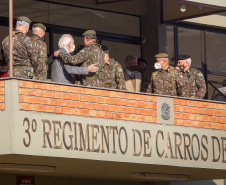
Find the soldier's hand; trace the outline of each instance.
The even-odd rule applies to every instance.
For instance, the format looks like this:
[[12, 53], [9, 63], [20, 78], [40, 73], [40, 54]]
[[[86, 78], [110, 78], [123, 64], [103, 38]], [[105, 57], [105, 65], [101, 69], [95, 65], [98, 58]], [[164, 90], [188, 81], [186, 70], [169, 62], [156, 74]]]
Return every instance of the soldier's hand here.
[[54, 54], [55, 57], [59, 57], [58, 56], [60, 52], [61, 51], [55, 51]]
[[95, 64], [92, 64], [88, 66], [88, 71], [91, 72], [95, 72], [99, 69], [98, 68]]

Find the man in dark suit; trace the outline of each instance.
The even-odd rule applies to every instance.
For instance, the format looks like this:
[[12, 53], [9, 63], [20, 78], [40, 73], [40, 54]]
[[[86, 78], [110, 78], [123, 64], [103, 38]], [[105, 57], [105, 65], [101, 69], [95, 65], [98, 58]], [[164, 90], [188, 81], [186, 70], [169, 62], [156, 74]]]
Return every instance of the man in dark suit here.
[[141, 86], [142, 74], [140, 72], [136, 71], [137, 69], [137, 57], [130, 55], [126, 57], [125, 61], [126, 65], [126, 69], [124, 71], [124, 75], [125, 79], [126, 89], [129, 91], [140, 92], [141, 88]]
[[[90, 65], [87, 67], [79, 67], [64, 63], [60, 58], [56, 58], [52, 64], [51, 67], [51, 81], [54, 82], [71, 84], [75, 84], [75, 81], [72, 75], [79, 75], [77, 74], [87, 75], [90, 73], [94, 73], [99, 69], [94, 64]], [[73, 52], [75, 48], [74, 41], [73, 37], [69, 34], [63, 34], [59, 40], [58, 45], [60, 49], [58, 51], [68, 55]]]

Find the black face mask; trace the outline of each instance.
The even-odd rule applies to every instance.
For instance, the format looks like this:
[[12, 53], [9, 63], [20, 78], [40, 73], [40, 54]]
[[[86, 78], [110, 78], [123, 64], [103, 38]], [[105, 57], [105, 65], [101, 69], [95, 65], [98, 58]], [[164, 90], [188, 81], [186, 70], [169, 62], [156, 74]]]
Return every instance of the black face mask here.
[[185, 67], [184, 64], [180, 66], [179, 67], [181, 72], [184, 72]]
[[132, 71], [136, 71], [137, 69], [137, 65], [133, 66], [130, 66], [130, 68]]
[[140, 68], [139, 72], [140, 71], [142, 73], [147, 69], [145, 68]]

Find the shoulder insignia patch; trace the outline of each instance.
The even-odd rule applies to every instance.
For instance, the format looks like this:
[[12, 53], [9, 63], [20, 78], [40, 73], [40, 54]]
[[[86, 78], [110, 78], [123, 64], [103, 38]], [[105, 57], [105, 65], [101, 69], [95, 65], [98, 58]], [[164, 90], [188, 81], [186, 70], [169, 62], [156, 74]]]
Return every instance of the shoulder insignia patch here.
[[183, 75], [180, 75], [180, 78], [184, 78]]
[[199, 78], [200, 77], [203, 77], [203, 74], [202, 73], [198, 73]]
[[82, 50], [79, 52], [84, 52], [86, 50]]
[[123, 70], [124, 69], [120, 68], [119, 67], [118, 72], [123, 72]]

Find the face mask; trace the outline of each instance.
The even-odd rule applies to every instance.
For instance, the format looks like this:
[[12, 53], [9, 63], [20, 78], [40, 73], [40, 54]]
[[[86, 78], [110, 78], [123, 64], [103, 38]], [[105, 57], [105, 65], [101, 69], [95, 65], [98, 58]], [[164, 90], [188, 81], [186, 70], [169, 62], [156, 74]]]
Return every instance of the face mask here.
[[147, 68], [140, 68], [140, 72], [143, 73], [146, 69]]
[[72, 53], [75, 49], [75, 45], [73, 45], [73, 46], [70, 53]]
[[161, 64], [157, 62], [154, 64], [155, 69], [157, 70], [161, 69]]
[[184, 72], [185, 67], [184, 64], [180, 66], [179, 67], [181, 72]]
[[137, 65], [133, 66], [132, 66], [129, 68], [133, 71], [136, 71], [137, 69]]

